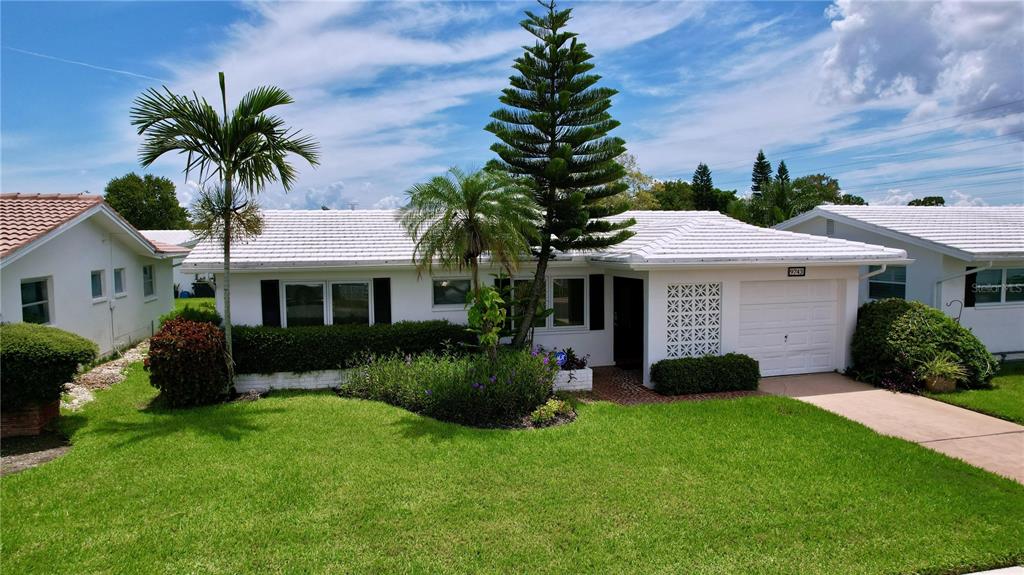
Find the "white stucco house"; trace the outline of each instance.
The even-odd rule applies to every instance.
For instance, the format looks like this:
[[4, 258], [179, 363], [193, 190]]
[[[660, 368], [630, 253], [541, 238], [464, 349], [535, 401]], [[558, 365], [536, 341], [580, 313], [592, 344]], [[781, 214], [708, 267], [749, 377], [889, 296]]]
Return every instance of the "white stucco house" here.
[[184, 272], [181, 265], [188, 253], [197, 243], [198, 239], [192, 231], [187, 229], [179, 230], [140, 230], [141, 234], [151, 241], [167, 245], [174, 245], [182, 248], [181, 253], [174, 256], [172, 260], [173, 270], [173, 284], [177, 290], [191, 293], [193, 289], [193, 284], [198, 279], [213, 279], [207, 274], [198, 275]]
[[0, 199], [0, 321], [48, 324], [78, 334], [95, 342], [104, 354], [149, 336], [155, 331], [157, 318], [173, 307], [172, 258], [183, 253], [179, 247], [147, 240], [98, 196], [82, 195], [1, 194]]
[[864, 268], [861, 275], [876, 274], [861, 280], [860, 300], [900, 297], [919, 301], [938, 308], [973, 331], [993, 353], [1024, 352], [1024, 207], [1007, 206], [993, 207], [841, 206], [821, 206], [778, 225], [777, 229], [882, 245], [905, 251], [914, 264], [908, 266], [890, 265], [883, 271], [879, 268]]
[[[618, 217], [636, 219], [635, 236], [607, 251], [561, 254], [548, 267], [547, 306], [555, 310], [535, 332], [534, 342], [549, 348], [572, 348], [591, 357], [591, 364], [642, 367], [649, 385], [649, 365], [663, 358], [742, 352], [759, 359], [764, 376], [845, 369], [859, 301], [860, 276], [868, 265], [907, 265], [906, 251], [846, 240], [753, 227], [714, 212], [654, 212], [636, 211]], [[392, 210], [340, 211], [267, 211], [263, 235], [232, 247], [232, 318], [238, 324], [283, 326], [355, 322], [366, 323], [438, 319], [465, 322], [464, 300], [470, 283], [467, 273], [437, 272], [419, 277], [412, 263], [413, 245]], [[217, 273], [217, 307], [223, 312], [222, 254], [215, 242], [200, 241], [181, 265], [187, 273]], [[530, 279], [533, 265], [525, 261], [513, 280], [513, 288]]]

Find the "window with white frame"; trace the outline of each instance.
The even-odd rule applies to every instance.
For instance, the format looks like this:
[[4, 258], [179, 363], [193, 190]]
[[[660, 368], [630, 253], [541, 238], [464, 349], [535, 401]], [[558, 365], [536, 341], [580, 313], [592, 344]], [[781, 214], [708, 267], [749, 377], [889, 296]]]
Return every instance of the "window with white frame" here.
[[113, 273], [114, 291], [114, 296], [121, 296], [126, 294], [125, 279], [125, 268], [116, 268]]
[[552, 327], [582, 326], [585, 324], [585, 296], [586, 290], [584, 278], [553, 278], [551, 282], [551, 303], [549, 307], [553, 308], [552, 319]]
[[368, 282], [331, 283], [331, 300], [332, 324], [355, 324], [366, 325], [370, 324], [370, 287]]
[[974, 292], [976, 304], [997, 303], [1015, 303], [1024, 302], [1024, 268], [1007, 268], [1003, 269], [989, 269], [978, 271], [975, 279]]
[[463, 306], [467, 303], [467, 297], [471, 288], [471, 281], [468, 279], [435, 279], [432, 281], [433, 303], [434, 306], [456, 305]]
[[93, 300], [102, 299], [105, 295], [104, 275], [103, 270], [95, 270], [91, 272], [91, 292]]
[[[870, 299], [875, 300], [893, 298], [906, 299], [906, 266], [888, 266], [884, 272], [869, 278], [869, 286], [868, 294]], [[879, 266], [870, 266], [870, 272], [876, 272], [882, 268]]]
[[284, 286], [285, 325], [290, 327], [324, 325], [325, 307], [325, 292], [323, 283], [289, 283]]
[[154, 265], [142, 265], [143, 279], [143, 293], [144, 297], [150, 297], [156, 294], [155, 288]]
[[21, 281], [21, 297], [22, 321], [27, 323], [48, 324], [51, 319], [48, 279], [33, 279]]

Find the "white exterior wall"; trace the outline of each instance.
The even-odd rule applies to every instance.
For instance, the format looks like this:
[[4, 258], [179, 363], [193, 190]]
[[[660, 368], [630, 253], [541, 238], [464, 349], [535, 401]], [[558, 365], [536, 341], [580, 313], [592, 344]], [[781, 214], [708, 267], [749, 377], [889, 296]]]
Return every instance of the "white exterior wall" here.
[[858, 304], [858, 285], [859, 268], [854, 266], [828, 267], [806, 266], [806, 277], [788, 278], [787, 266], [758, 268], [709, 268], [690, 270], [650, 271], [647, 283], [647, 335], [645, 343], [644, 384], [650, 386], [650, 365], [668, 357], [667, 322], [668, 308], [667, 296], [669, 284], [703, 283], [721, 283], [721, 354], [739, 351], [740, 325], [741, 283], [751, 281], [772, 281], [795, 282], [821, 280], [832, 280], [837, 282], [838, 303], [837, 308], [837, 330], [834, 353], [836, 370], [844, 370], [849, 364], [849, 344], [855, 327]]
[[[968, 266], [981, 267], [986, 262], [970, 262], [946, 255], [925, 247], [900, 241], [880, 234], [836, 221], [833, 237], [906, 250], [909, 259], [915, 260], [907, 269], [907, 298], [936, 307], [951, 317], [960, 317], [960, 323], [973, 331], [992, 353], [1024, 351], [1024, 303], [1000, 304], [981, 304], [971, 308], [961, 308], [964, 298], [965, 280], [961, 277], [948, 280], [942, 283], [939, 301], [936, 301], [936, 283], [941, 279], [964, 272]], [[789, 231], [826, 236], [826, 218], [816, 217], [791, 227]], [[869, 283], [865, 279], [860, 285], [860, 303], [867, 301]], [[1010, 262], [995, 262], [993, 267], [1024, 267], [1024, 261]]]
[[[172, 269], [170, 260], [150, 258], [136, 254], [115, 234], [111, 234], [91, 220], [85, 220], [26, 253], [0, 271], [0, 320], [13, 323], [22, 321], [20, 282], [27, 279], [48, 278], [51, 325], [78, 334], [95, 342], [103, 354], [152, 335], [158, 317], [173, 308]], [[155, 296], [143, 298], [142, 265], [153, 264], [155, 275]], [[105, 297], [98, 300], [92, 298], [90, 273], [95, 270], [104, 270]], [[114, 268], [125, 268], [125, 295], [114, 296]]]
[[[399, 268], [358, 268], [349, 270], [268, 271], [237, 271], [231, 275], [232, 322], [237, 325], [260, 325], [262, 321], [261, 292], [260, 281], [272, 279], [286, 282], [361, 281], [371, 282], [373, 278], [389, 277], [391, 281], [391, 313], [393, 322], [404, 321], [445, 320], [462, 324], [466, 323], [467, 315], [463, 305], [434, 306], [432, 299], [432, 279], [451, 278], [468, 278], [467, 274], [436, 271], [433, 276], [424, 275], [418, 278], [415, 270]], [[536, 328], [534, 343], [549, 348], [572, 348], [579, 353], [590, 355], [590, 365], [599, 366], [613, 364], [612, 335], [612, 273], [586, 265], [567, 263], [565, 265], [552, 264], [548, 272], [549, 278], [566, 277], [584, 277], [589, 281], [589, 274], [605, 273], [605, 300], [599, 304], [605, 306], [605, 324], [603, 330], [589, 330], [590, 307], [593, 303], [588, 301], [584, 315], [587, 323], [580, 327]], [[223, 314], [223, 274], [216, 274], [216, 306]], [[481, 270], [481, 282], [492, 285], [497, 270]], [[524, 279], [531, 278], [532, 269], [523, 268], [515, 277]], [[589, 301], [589, 283], [584, 293]]]

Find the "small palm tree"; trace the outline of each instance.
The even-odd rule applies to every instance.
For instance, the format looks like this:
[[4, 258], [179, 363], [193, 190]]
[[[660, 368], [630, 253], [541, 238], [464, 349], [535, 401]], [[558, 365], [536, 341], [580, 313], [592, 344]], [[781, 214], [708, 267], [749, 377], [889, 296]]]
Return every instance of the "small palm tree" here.
[[223, 242], [225, 235], [225, 222], [230, 222], [230, 240], [234, 242], [252, 238], [262, 233], [264, 222], [257, 203], [251, 198], [235, 196], [229, 204], [222, 186], [216, 186], [209, 188], [205, 187], [201, 188], [198, 195], [189, 210], [189, 215], [192, 222], [191, 228], [198, 239], [213, 239]]
[[318, 145], [313, 138], [286, 127], [283, 120], [266, 112], [272, 108], [293, 103], [292, 98], [282, 89], [272, 86], [259, 87], [246, 93], [232, 112], [228, 113], [224, 74], [219, 73], [222, 114], [218, 113], [211, 104], [194, 93], [190, 96], [173, 94], [166, 86], [161, 90], [151, 88], [136, 99], [131, 110], [131, 123], [145, 139], [140, 149], [139, 159], [142, 166], [147, 167], [166, 153], [187, 154], [185, 173], [197, 171], [201, 185], [213, 177], [218, 180], [220, 215], [224, 219], [218, 235], [223, 241], [224, 279], [224, 320], [229, 373], [233, 375], [230, 291], [230, 251], [232, 240], [237, 237], [234, 228], [240, 208], [274, 182], [280, 181], [286, 191], [290, 189], [296, 177], [296, 171], [288, 160], [292, 153], [313, 165], [318, 165]]
[[479, 257], [488, 252], [492, 260], [499, 263], [510, 273], [517, 269], [520, 257], [528, 253], [531, 240], [536, 240], [539, 211], [531, 197], [508, 176], [483, 170], [467, 174], [457, 168], [452, 168], [443, 176], [434, 177], [428, 182], [415, 185], [406, 192], [410, 202], [402, 209], [401, 222], [415, 242], [414, 260], [420, 272], [430, 271], [435, 263], [447, 269], [471, 269], [473, 294], [480, 292]]

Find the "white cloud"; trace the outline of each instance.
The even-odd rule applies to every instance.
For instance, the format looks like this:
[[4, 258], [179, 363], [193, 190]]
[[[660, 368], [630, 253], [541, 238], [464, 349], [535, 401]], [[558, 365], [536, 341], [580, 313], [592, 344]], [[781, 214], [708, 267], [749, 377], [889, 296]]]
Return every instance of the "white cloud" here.
[[[951, 101], [961, 113], [979, 110], [977, 117], [998, 117], [1012, 111], [1024, 109], [1024, 67], [1020, 64], [1024, 51], [1024, 2], [867, 2], [859, 0], [837, 0], [830, 13], [836, 43], [827, 50], [824, 69], [828, 94], [840, 101], [861, 103], [911, 94]], [[1004, 134], [1024, 127], [1021, 117], [1011, 117], [1002, 122], [998, 129]]]
[[950, 195], [951, 197], [946, 198], [946, 205], [961, 206], [986, 206], [987, 202], [982, 198], [973, 195], [958, 191], [953, 191]]
[[394, 195], [389, 195], [382, 198], [372, 205], [373, 209], [395, 209], [404, 206], [406, 202], [402, 197]]
[[869, 201], [870, 205], [905, 205], [912, 200], [917, 196], [912, 192], [905, 192], [900, 189], [889, 189], [885, 197], [880, 200]]

